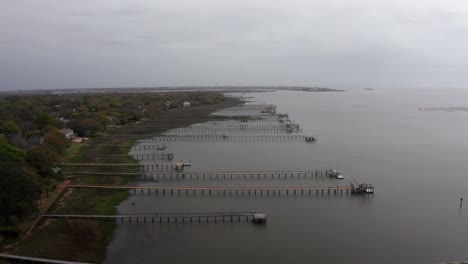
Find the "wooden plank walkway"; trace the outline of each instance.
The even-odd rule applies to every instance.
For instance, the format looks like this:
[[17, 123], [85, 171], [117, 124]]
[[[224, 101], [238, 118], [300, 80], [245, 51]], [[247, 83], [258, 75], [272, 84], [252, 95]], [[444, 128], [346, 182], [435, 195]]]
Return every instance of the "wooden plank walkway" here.
[[[170, 153], [155, 153], [151, 154], [133, 154], [131, 155], [133, 159], [140, 161], [149, 160], [173, 160], [174, 156], [174, 154]], [[96, 157], [127, 157], [130, 155], [117, 155], [119, 154], [113, 155], [109, 155], [100, 154], [93, 156]], [[86, 157], [86, 155], [70, 155], [70, 157]]]
[[[216, 141], [223, 142], [230, 141], [243, 142], [266, 141], [305, 141], [305, 135], [215, 135], [207, 134], [205, 135], [201, 134], [195, 135], [173, 135], [154, 137], [148, 137], [125, 135], [120, 136], [114, 135], [110, 136], [106, 136], [106, 138], [121, 138], [136, 139], [141, 142], [180, 142], [203, 141]], [[132, 145], [99, 145], [102, 146], [118, 146], [127, 147]], [[136, 150], [146, 146], [139, 145], [135, 145]], [[149, 145], [149, 146], [154, 148], [147, 148], [149, 149], [153, 149], [157, 146]]]
[[193, 195], [228, 195], [254, 196], [261, 195], [290, 195], [335, 194], [333, 195], [342, 194], [350, 194], [353, 188], [349, 187], [342, 187], [338, 186], [334, 187], [330, 186], [331, 187], [193, 187], [171, 186], [136, 186], [94, 185], [71, 184], [66, 187], [71, 188], [86, 188], [109, 189], [125, 189], [133, 191], [133, 194], [138, 194], [139, 189], [141, 195], [147, 194], [148, 195], [157, 194], [168, 195], [172, 195], [176, 194], [181, 195], [185, 194], [186, 196]]
[[309, 179], [330, 177], [337, 178], [328, 172], [330, 170], [316, 170], [314, 171], [262, 171], [228, 172], [183, 172], [177, 173], [171, 172], [147, 173], [143, 176], [146, 178], [151, 178], [155, 180], [183, 180], [187, 179], [206, 180], [224, 180], [228, 179], [259, 180], [284, 179]]
[[92, 168], [100, 167], [119, 168], [141, 168], [147, 172], [156, 171], [168, 171], [181, 170], [185, 166], [189, 166], [183, 164], [190, 164], [188, 163], [181, 162], [177, 163], [157, 163], [149, 164], [127, 163], [62, 163], [58, 165], [65, 167], [73, 167], [77, 168], [81, 167]]
[[167, 222], [207, 222], [212, 221], [216, 222], [219, 221], [223, 222], [228, 221], [232, 222], [235, 220], [241, 221], [242, 220], [255, 220], [255, 215], [260, 213], [266, 215], [264, 212], [250, 211], [252, 212], [211, 212], [189, 213], [163, 213], [141, 214], [108, 215], [90, 215], [68, 214], [49, 214], [43, 215], [44, 218], [55, 219], [86, 219], [104, 221], [114, 221], [122, 223], [128, 223]]
[[160, 137], [155, 137], [140, 139], [139, 142], [160, 142], [183, 141], [250, 141], [248, 142], [255, 141], [305, 141], [305, 135], [214, 135], [208, 134], [206, 135], [171, 135]]
[[60, 166], [65, 167], [137, 167], [148, 168], [148, 169], [152, 167], [175, 167], [177, 163], [162, 163], [148, 164], [128, 163], [61, 163]]
[[[252, 134], [252, 136], [258, 136], [266, 134], [284, 134], [288, 135], [298, 133], [302, 133], [303, 131], [302, 129], [290, 130], [286, 128], [276, 129], [237, 129], [239, 128], [233, 129], [218, 129], [212, 128], [214, 129], [188, 129], [184, 131], [178, 130], [180, 131], [175, 131], [171, 130], [165, 133], [164, 132], [164, 136], [182, 136], [189, 135], [193, 136], [198, 135], [221, 135], [225, 134], [240, 135], [247, 135]], [[159, 135], [151, 134], [155, 136]]]
[[292, 179], [322, 179], [327, 178], [338, 179], [328, 172], [330, 170], [316, 170], [314, 171], [256, 171], [234, 172], [156, 172], [124, 173], [102, 172], [91, 172], [87, 171], [83, 172], [64, 172], [64, 174], [73, 175], [86, 175], [119, 176], [127, 176], [131, 177], [140, 176], [144, 179], [149, 180], [147, 179], [158, 181], [201, 180], [262, 180], [285, 179], [285, 180]]
[[[120, 137], [116, 136], [115, 138], [128, 138], [135, 139], [140, 142], [187, 142], [206, 141], [225, 142], [232, 141], [239, 142], [272, 141], [288, 142], [289, 141], [305, 141], [305, 135], [258, 135], [260, 136], [250, 135], [246, 136], [238, 135], [231, 136], [227, 135], [187, 135], [183, 136], [169, 136], [149, 137], [135, 136], [136, 137], [129, 136], [124, 136]], [[131, 147], [133, 151], [136, 150], [157, 150], [158, 145], [152, 144], [138, 144], [134, 145], [122, 144], [104, 144], [99, 147], [119, 147], [126, 148]]]

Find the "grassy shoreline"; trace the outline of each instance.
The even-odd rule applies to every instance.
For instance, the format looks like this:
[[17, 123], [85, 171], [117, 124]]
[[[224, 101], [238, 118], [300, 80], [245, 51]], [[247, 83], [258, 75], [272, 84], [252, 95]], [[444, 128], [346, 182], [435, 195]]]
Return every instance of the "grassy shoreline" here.
[[[108, 243], [112, 240], [116, 224], [112, 222], [104, 222], [85, 220], [51, 220], [43, 219], [28, 238], [8, 249], [8, 253], [27, 256], [73, 261], [100, 263], [104, 260]], [[105, 214], [115, 214], [117, 206], [129, 196], [128, 192], [124, 190], [120, 191], [112, 190], [105, 191], [88, 189], [84, 190], [76, 190], [68, 189], [62, 195], [48, 211], [55, 213]], [[177, 119], [176, 126], [181, 127], [211, 120], [219, 120], [219, 117], [213, 117], [209, 114], [221, 109], [238, 105], [242, 103], [239, 99], [227, 98], [224, 102], [214, 105], [205, 105], [184, 109], [176, 109], [163, 113], [157, 119], [143, 121], [141, 123], [114, 130], [108, 134], [124, 133], [130, 135], [144, 135], [138, 128], [142, 126], [160, 127], [160, 132], [175, 124], [173, 119]], [[72, 155], [81, 154], [77, 156], [69, 156], [68, 162], [93, 162], [134, 163], [138, 162], [128, 155], [130, 147], [124, 148], [100, 147], [105, 144], [126, 145], [132, 145], [136, 142], [130, 139], [122, 138], [110, 138], [103, 137], [92, 139], [84, 145], [72, 147], [67, 154]], [[125, 184], [133, 180], [138, 180], [138, 177], [76, 176], [71, 179], [75, 183], [120, 184]], [[101, 157], [109, 153], [123, 155], [118, 157], [114, 156]]]

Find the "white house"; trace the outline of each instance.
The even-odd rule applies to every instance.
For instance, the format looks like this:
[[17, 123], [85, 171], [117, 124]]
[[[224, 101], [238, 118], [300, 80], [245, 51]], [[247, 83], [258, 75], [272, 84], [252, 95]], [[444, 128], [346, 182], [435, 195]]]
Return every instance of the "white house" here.
[[75, 136], [74, 131], [71, 129], [67, 128], [64, 128], [59, 130], [62, 134], [64, 134], [67, 139], [73, 139]]

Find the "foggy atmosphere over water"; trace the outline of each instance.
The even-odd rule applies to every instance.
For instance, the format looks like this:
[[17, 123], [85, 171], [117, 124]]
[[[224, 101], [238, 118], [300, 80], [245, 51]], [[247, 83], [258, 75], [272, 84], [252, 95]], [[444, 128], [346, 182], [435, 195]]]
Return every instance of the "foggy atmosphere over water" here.
[[308, 0], [154, 0], [96, 0], [66, 1], [0, 0], [0, 209], [0, 264], [22, 261], [94, 263], [468, 263], [468, 224], [466, 200], [468, 196], [468, 79], [466, 73], [468, 38], [468, 0], [342, 0], [330, 1]]
[[199, 1], [101, 0], [64, 1], [50, 0], [37, 1], [29, 0], [13, 1], [1, 0], [0, 19], [0, 90], [14, 90], [117, 87], [200, 86], [232, 85], [237, 86], [317, 86], [343, 89], [358, 88], [454, 88], [465, 89], [468, 84], [465, 72], [468, 53], [465, 52], [468, 41], [468, 2], [458, 0], [411, 0], [375, 1], [370, 0], [336, 1], [282, 0], [273, 2], [265, 0], [203, 0]]

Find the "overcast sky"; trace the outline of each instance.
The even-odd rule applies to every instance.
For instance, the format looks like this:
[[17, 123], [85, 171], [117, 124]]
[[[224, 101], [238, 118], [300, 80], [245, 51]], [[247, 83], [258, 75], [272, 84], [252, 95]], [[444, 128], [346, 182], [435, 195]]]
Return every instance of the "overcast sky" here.
[[218, 0], [0, 0], [0, 90], [95, 87], [226, 85], [292, 85], [338, 87], [468, 87], [468, 0]]

